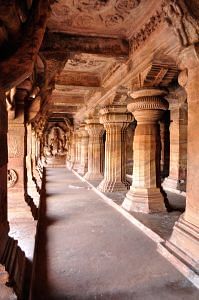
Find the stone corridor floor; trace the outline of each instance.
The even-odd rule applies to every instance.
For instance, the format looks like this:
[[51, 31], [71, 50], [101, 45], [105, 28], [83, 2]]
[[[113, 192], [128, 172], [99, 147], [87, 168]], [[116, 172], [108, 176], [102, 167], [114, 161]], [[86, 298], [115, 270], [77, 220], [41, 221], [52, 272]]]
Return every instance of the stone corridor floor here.
[[31, 300], [62, 300], [66, 299], [83, 300], [105, 299], [120, 300], [142, 300], [199, 299], [199, 291], [185, 278], [163, 257], [156, 250], [156, 244], [141, 231], [133, 225], [118, 212], [107, 204], [89, 187], [71, 172], [64, 168], [46, 169], [46, 197], [42, 200], [41, 211], [42, 218], [39, 225], [35, 269], [31, 296]]

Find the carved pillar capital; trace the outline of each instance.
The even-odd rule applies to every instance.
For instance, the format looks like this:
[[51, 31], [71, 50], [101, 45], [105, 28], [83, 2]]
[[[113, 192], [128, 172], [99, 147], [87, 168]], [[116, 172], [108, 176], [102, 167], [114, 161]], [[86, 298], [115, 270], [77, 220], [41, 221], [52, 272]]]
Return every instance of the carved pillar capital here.
[[157, 122], [160, 118], [163, 112], [163, 111], [167, 110], [169, 106], [167, 101], [162, 97], [167, 94], [164, 90], [156, 89], [150, 88], [152, 89], [143, 89], [131, 92], [131, 97], [133, 98], [131, 103], [128, 104], [128, 110], [132, 112], [136, 119], [139, 123], [152, 123]]
[[85, 121], [86, 123], [85, 129], [88, 131], [90, 137], [92, 135], [97, 135], [102, 133], [103, 131], [103, 126], [104, 125], [100, 124], [99, 117], [95, 117], [88, 119]]
[[127, 111], [126, 105], [110, 105], [101, 109], [100, 112], [101, 116], [100, 117], [100, 123], [104, 125], [106, 129], [107, 124], [108, 125], [115, 124], [115, 125], [120, 126], [122, 127], [124, 123], [130, 123], [132, 120], [132, 114]]

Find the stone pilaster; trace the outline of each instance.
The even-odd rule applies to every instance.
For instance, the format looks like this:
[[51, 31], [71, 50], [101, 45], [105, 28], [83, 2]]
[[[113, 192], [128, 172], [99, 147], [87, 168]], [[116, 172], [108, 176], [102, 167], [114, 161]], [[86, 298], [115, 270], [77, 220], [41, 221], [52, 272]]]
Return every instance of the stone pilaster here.
[[199, 140], [198, 136], [199, 120], [199, 86], [198, 82], [199, 74], [199, 45], [193, 45], [183, 50], [180, 57], [181, 62], [180, 67], [183, 70], [179, 77], [179, 83], [185, 87], [187, 93], [188, 109], [188, 125], [187, 134], [188, 138], [187, 149], [187, 187], [186, 208], [185, 212], [176, 223], [174, 227], [173, 232], [168, 242], [166, 242], [166, 248], [171, 250], [179, 258], [190, 267], [191, 265], [191, 271], [195, 271], [197, 274], [195, 279], [198, 287], [199, 285], [199, 280], [198, 276], [199, 266], [199, 200], [198, 202], [199, 188], [198, 180], [199, 174]]
[[0, 90], [0, 261], [6, 244], [8, 231], [9, 230], [7, 218], [7, 165], [8, 159], [7, 142], [8, 120], [6, 106], [6, 101], [5, 94], [4, 92]]
[[80, 157], [80, 165], [78, 170], [78, 174], [79, 173], [84, 175], [88, 170], [88, 141], [89, 139], [88, 132], [85, 128], [85, 125], [81, 125], [79, 129], [79, 133], [81, 141], [80, 148], [81, 146]]
[[133, 149], [133, 159], [134, 163], [133, 168], [133, 181], [131, 186], [122, 205], [126, 210], [147, 213], [165, 211], [163, 196], [160, 191], [160, 172], [159, 168], [160, 158], [160, 141], [158, 123], [163, 113], [168, 107], [167, 101], [162, 98], [164, 91], [155, 89], [146, 89], [145, 90], [141, 90], [132, 93], [133, 100], [128, 106], [128, 110], [132, 112], [137, 122], [137, 126], [135, 130]]
[[169, 190], [173, 192], [181, 191], [185, 191], [186, 183], [186, 172], [187, 150], [187, 110], [186, 108], [187, 104], [178, 102], [177, 103], [170, 101], [170, 117], [171, 121], [170, 126], [170, 159], [169, 176], [164, 180], [163, 185], [164, 189]]
[[103, 124], [106, 131], [105, 155], [104, 178], [98, 187], [99, 191], [108, 192], [122, 191], [127, 189], [126, 183], [125, 156], [125, 152], [123, 146], [125, 142], [124, 137], [124, 132], [128, 125], [132, 121], [132, 117], [131, 113], [127, 113], [126, 105], [110, 105], [100, 110], [101, 116], [99, 122]]
[[89, 136], [88, 153], [88, 170], [84, 177], [88, 180], [100, 180], [104, 177], [103, 176], [101, 172], [101, 148], [102, 139], [103, 127], [104, 126], [99, 123], [99, 119], [98, 117], [94, 117], [86, 120], [86, 124], [87, 124], [85, 128], [88, 132]]

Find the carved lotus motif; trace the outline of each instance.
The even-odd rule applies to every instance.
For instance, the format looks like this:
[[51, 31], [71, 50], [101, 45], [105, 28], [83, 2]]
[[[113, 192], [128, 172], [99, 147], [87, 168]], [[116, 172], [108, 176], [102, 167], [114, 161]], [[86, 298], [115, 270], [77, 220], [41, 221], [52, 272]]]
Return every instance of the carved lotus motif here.
[[108, 15], [105, 19], [105, 25], [108, 27], [115, 26], [124, 21], [124, 17], [121, 15], [117, 13], [117, 14], [112, 15]]
[[12, 169], [11, 169], [9, 170], [8, 171], [8, 188], [10, 188], [14, 186], [17, 181], [18, 177], [16, 171]]
[[110, 0], [75, 0], [74, 3], [75, 7], [80, 11], [85, 12], [89, 12], [95, 10], [95, 11], [99, 11], [105, 7], [109, 1]]
[[129, 14], [131, 12], [129, 11], [138, 7], [141, 1], [142, 0], [117, 0], [116, 2], [115, 9], [118, 11], [123, 13], [124, 12]]

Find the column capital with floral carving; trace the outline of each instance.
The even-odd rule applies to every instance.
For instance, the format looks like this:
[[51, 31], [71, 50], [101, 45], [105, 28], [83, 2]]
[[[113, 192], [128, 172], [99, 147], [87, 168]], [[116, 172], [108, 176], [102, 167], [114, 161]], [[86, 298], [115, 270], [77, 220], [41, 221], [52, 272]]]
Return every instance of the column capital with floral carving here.
[[156, 88], [147, 88], [145, 89], [141, 89], [131, 92], [130, 95], [132, 97], [132, 101], [127, 105], [128, 110], [133, 113], [133, 114], [138, 122], [143, 123], [148, 122], [152, 123], [157, 122], [161, 116], [162, 112], [163, 112], [168, 109], [169, 105], [167, 101], [163, 98], [167, 93], [165, 90]]

